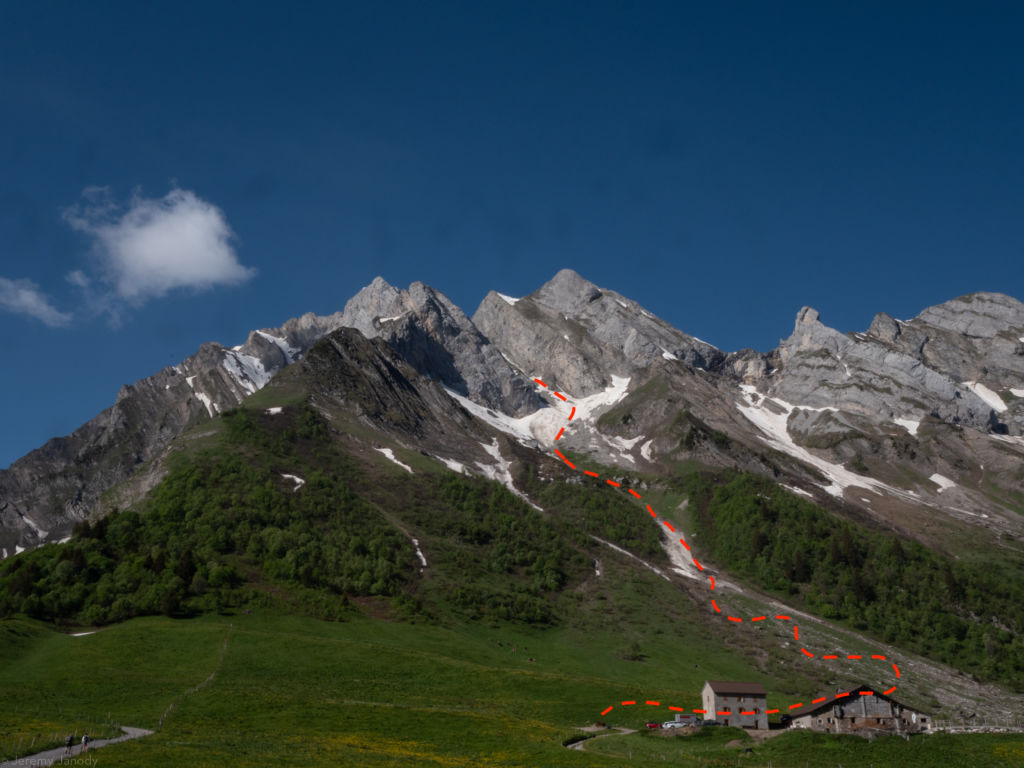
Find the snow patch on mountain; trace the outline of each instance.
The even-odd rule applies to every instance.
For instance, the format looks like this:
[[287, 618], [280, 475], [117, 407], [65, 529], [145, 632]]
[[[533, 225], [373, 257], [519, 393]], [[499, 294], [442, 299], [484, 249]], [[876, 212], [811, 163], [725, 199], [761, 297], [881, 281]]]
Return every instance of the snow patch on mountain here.
[[211, 398], [206, 394], [202, 392], [196, 391], [195, 394], [198, 399], [204, 404], [211, 418], [215, 416], [220, 410], [219, 405], [211, 400]]
[[543, 511], [540, 507], [531, 502], [527, 496], [515, 487], [510, 471], [511, 463], [502, 456], [497, 438], [494, 438], [490, 444], [480, 443], [484, 450], [496, 460], [497, 464], [485, 464], [481, 462], [476, 462], [476, 466], [480, 468], [484, 476], [502, 483], [513, 493], [525, 501], [538, 511]]
[[415, 474], [414, 473], [411, 467], [405, 464], [396, 458], [391, 448], [375, 448], [376, 451], [384, 455], [392, 462], [408, 471], [411, 474]]
[[1017, 397], [1024, 398], [1024, 389], [1010, 388], [1010, 393]]
[[671, 581], [668, 575], [658, 568], [640, 558], [624, 549], [612, 543], [591, 534], [591, 538], [600, 543], [640, 563], [667, 581]]
[[250, 394], [264, 387], [269, 381], [272, 374], [266, 371], [262, 362], [257, 358], [230, 350], [225, 353], [222, 365], [239, 385]]
[[[831, 495], [841, 499], [846, 488], [853, 486], [890, 494], [903, 498], [912, 497], [911, 493], [898, 489], [876, 480], [859, 475], [840, 465], [834, 464], [797, 445], [789, 434], [787, 425], [790, 414], [798, 408], [815, 411], [837, 410], [833, 408], [809, 408], [790, 404], [777, 398], [761, 396], [753, 385], [739, 385], [745, 404], [737, 403], [738, 410], [764, 433], [760, 438], [773, 447], [819, 469], [831, 480], [831, 484], [823, 489]], [[765, 407], [770, 401], [782, 413], [776, 413]]]
[[473, 416], [480, 419], [492, 427], [515, 438], [519, 441], [533, 448], [539, 443], [553, 444], [559, 429], [565, 425], [568, 412], [564, 414], [552, 407], [543, 407], [531, 414], [518, 418], [482, 406], [446, 387], [446, 392]]
[[269, 341], [279, 348], [286, 358], [289, 364], [293, 363], [301, 354], [301, 349], [293, 347], [288, 343], [286, 339], [269, 334], [263, 331], [257, 331], [257, 334], [266, 340]]
[[941, 493], [945, 490], [955, 487], [956, 483], [952, 480], [938, 473], [934, 473], [928, 478], [939, 486], [939, 493]]
[[643, 458], [648, 461], [652, 461], [651, 452], [651, 446], [653, 442], [653, 438], [642, 445], [640, 451]]
[[809, 498], [813, 498], [813, 494], [803, 489], [794, 486], [783, 484], [779, 484], [784, 488], [789, 491]]
[[677, 361], [679, 358], [672, 353], [662, 348], [662, 357], [668, 360]]
[[279, 406], [276, 406], [266, 409], [265, 412], [268, 415], [277, 415], [282, 412], [283, 408]]
[[521, 299], [511, 297], [500, 293], [496, 293], [500, 298], [508, 304], [513, 306]]
[[965, 381], [960, 385], [968, 388], [994, 410], [1001, 413], [1007, 409], [1007, 406], [999, 395], [980, 382], [970, 381]]
[[590, 419], [598, 409], [607, 410], [622, 400], [627, 394], [630, 378], [612, 375], [612, 384], [602, 391], [586, 397], [578, 398], [569, 397], [569, 402], [575, 406], [576, 412], [574, 419], [581, 419], [590, 423]]
[[920, 425], [920, 420], [916, 420], [905, 418], [895, 418], [894, 421], [897, 425], [901, 426], [907, 430], [911, 435], [915, 436], [917, 435], [917, 431]]
[[49, 532], [40, 526], [28, 516], [22, 515], [21, 518], [26, 524], [34, 530], [41, 539], [45, 539], [49, 534]]
[[304, 485], [306, 481], [302, 478], [295, 475], [282, 473], [282, 477], [286, 479], [292, 480], [295, 484], [293, 491], [296, 491]]
[[448, 468], [457, 473], [462, 474], [466, 473], [466, 469], [465, 465], [455, 460], [441, 457], [435, 457], [440, 461], [445, 464]]
[[427, 567], [428, 563], [420, 547], [418, 539], [412, 538], [412, 542], [414, 545], [417, 556], [421, 563], [422, 569]]

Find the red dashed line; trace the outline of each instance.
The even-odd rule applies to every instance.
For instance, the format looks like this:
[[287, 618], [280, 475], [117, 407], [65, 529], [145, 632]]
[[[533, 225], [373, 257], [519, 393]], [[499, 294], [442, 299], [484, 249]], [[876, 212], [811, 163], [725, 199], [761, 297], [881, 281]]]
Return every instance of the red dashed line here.
[[894, 686], [889, 689], [883, 692], [883, 695], [888, 695], [895, 691], [896, 687], [897, 686]]
[[757, 714], [753, 711], [741, 711], [740, 714], [743, 715], [752, 715]]
[[719, 711], [718, 710], [717, 715], [728, 715], [732, 713], [728, 710], [723, 710], [725, 711]]
[[564, 456], [561, 452], [556, 449], [555, 452], [565, 463], [573, 469], [576, 469], [576, 466]]
[[844, 692], [836, 694], [836, 698], [840, 698], [845, 697], [850, 695], [849, 692]]
[[780, 709], [768, 709], [767, 711], [766, 709], [766, 714], [775, 714], [779, 713]]
[[874, 695], [874, 691], [865, 691], [861, 690], [863, 691], [859, 691], [859, 694], [863, 696], [863, 695], [867, 695], [869, 696]]
[[644, 703], [647, 705], [654, 706], [660, 706], [660, 702], [656, 701], [648, 700]]
[[[573, 470], [577, 469], [576, 465], [555, 448], [554, 453]], [[742, 617], [726, 615], [727, 620], [737, 623], [743, 623]], [[778, 621], [792, 621], [791, 617], [782, 614], [773, 616]], [[821, 655], [822, 660], [838, 660], [839, 656], [835, 654]], [[764, 615], [750, 618], [750, 622], [765, 621], [770, 617]], [[627, 488], [628, 493], [638, 499], [643, 498], [634, 488]], [[716, 613], [722, 614], [722, 610], [713, 597], [711, 603]], [[599, 473], [588, 470], [582, 470], [585, 475], [599, 479]], [[658, 515], [649, 504], [645, 506], [652, 518], [657, 519]], [[701, 571], [705, 569], [690, 552], [694, 566]], [[622, 488], [622, 484], [607, 478], [606, 483], [616, 488]], [[801, 646], [801, 653], [812, 659], [817, 656]], [[847, 660], [862, 660], [864, 656], [856, 654], [848, 654]], [[572, 405], [567, 421], [572, 421], [576, 413], [576, 406]], [[553, 390], [553, 394], [566, 403], [568, 398], [560, 392]], [[678, 541], [687, 551], [691, 551], [690, 546], [683, 537]], [[533, 378], [540, 387], [548, 388], [549, 384], [538, 378]], [[709, 576], [710, 591], [715, 591], [716, 584], [713, 576]], [[562, 426], [554, 440], [559, 441], [565, 432], [566, 427]], [[870, 659], [886, 661], [885, 655], [873, 654]], [[672, 523], [666, 520], [661, 521], [672, 532], [676, 531]], [[787, 706], [789, 710], [797, 709], [805, 705], [801, 702]], [[794, 639], [799, 642], [799, 626], [794, 625]], [[635, 700], [620, 702], [623, 707], [637, 704]], [[894, 662], [892, 666], [897, 678], [901, 677], [899, 669]], [[658, 701], [646, 700], [646, 704], [652, 706], [661, 706]], [[614, 704], [601, 712], [602, 717], [614, 709]], [[694, 714], [707, 714], [705, 709], [692, 709]], [[896, 690], [896, 685], [883, 692], [886, 696]], [[780, 709], [768, 709], [765, 714], [777, 714]], [[810, 702], [817, 705], [827, 699], [823, 697]], [[836, 694], [837, 699], [851, 694], [848, 692]], [[671, 706], [670, 710], [682, 712], [683, 708]], [[860, 691], [860, 695], [872, 695], [872, 691]], [[740, 712], [744, 715], [751, 715], [753, 712]], [[718, 714], [730, 714], [729, 710]]]

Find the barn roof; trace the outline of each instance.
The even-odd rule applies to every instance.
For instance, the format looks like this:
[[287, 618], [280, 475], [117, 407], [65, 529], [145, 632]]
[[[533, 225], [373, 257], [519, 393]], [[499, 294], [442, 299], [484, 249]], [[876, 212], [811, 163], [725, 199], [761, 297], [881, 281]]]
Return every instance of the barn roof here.
[[710, 686], [713, 692], [717, 694], [728, 695], [753, 695], [766, 696], [767, 693], [764, 687], [759, 683], [707, 680], [706, 685]]
[[885, 693], [867, 684], [862, 684], [836, 693], [832, 695], [816, 699], [793, 711], [792, 716], [797, 717], [816, 713], [832, 707], [836, 703], [845, 703], [856, 699], [864, 695], [869, 695], [898, 704], [905, 710], [918, 711], [893, 699]]

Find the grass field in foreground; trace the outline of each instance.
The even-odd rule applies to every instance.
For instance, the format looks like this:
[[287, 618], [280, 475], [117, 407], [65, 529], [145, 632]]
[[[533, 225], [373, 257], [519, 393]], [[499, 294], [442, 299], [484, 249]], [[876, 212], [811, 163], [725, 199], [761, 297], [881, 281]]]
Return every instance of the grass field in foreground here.
[[[612, 736], [589, 741], [582, 752], [560, 746], [576, 727], [593, 722], [606, 704], [644, 696], [693, 706], [700, 686], [707, 677], [748, 679], [754, 673], [742, 658], [711, 647], [699, 626], [675, 623], [671, 632], [652, 615], [646, 662], [623, 660], [621, 632], [596, 628], [532, 630], [465, 624], [443, 627], [358, 618], [340, 624], [259, 611], [252, 615], [210, 616], [189, 620], [146, 618], [108, 627], [90, 636], [69, 637], [18, 619], [0, 622], [0, 715], [5, 723], [60, 722], [66, 713], [155, 729], [171, 703], [174, 707], [156, 735], [96, 752], [104, 766], [622, 766], [678, 759], [684, 764], [736, 765], [738, 748], [727, 746], [727, 730], [687, 742], [648, 735]], [[744, 765], [804, 766], [1020, 765], [1024, 739], [1007, 737], [932, 737], [874, 743], [808, 734], [783, 734], [742, 759]], [[638, 729], [655, 714], [647, 708], [618, 709], [608, 722]], [[641, 582], [654, 604], [665, 597], [656, 583]], [[188, 694], [214, 673], [212, 682]]]
[[745, 733], [736, 728], [705, 728], [693, 734], [648, 732], [611, 736], [589, 740], [583, 747], [589, 755], [620, 758], [620, 764], [648, 765], [661, 763], [702, 766], [732, 766], [739, 765], [780, 768], [881, 768], [888, 765], [906, 768], [990, 768], [1024, 765], [1024, 737], [1018, 734], [981, 734], [961, 735], [937, 734], [913, 736], [907, 741], [897, 736], [882, 736], [870, 742], [858, 736], [839, 736], [803, 731], [785, 732], [758, 744]]

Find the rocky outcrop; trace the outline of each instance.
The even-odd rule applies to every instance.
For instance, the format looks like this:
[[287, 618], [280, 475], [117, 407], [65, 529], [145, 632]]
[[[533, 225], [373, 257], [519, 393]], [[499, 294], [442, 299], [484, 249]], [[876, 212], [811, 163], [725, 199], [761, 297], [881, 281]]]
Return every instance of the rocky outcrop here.
[[461, 310], [443, 294], [420, 282], [415, 282], [406, 290], [396, 289], [378, 277], [347, 303], [342, 318], [342, 325], [358, 329], [368, 338], [381, 337], [419, 372], [434, 377], [452, 389], [485, 405], [517, 417], [534, 411], [542, 405], [530, 382], [513, 370], [501, 353]]
[[678, 361], [690, 366], [710, 369], [719, 366], [726, 356], [715, 347], [679, 331], [630, 300], [613, 291], [599, 288], [570, 269], [563, 269], [550, 281], [530, 296], [514, 300], [491, 291], [473, 316], [473, 322], [519, 368], [530, 375], [549, 378], [576, 396], [590, 395], [609, 387], [612, 375], [627, 376], [650, 365], [659, 359]]
[[0, 472], [0, 556], [67, 536], [75, 523], [95, 512], [101, 495], [155, 461], [174, 438], [192, 426], [236, 405], [265, 384], [275, 373], [301, 357], [313, 343], [341, 324], [342, 314], [324, 317], [309, 314], [289, 321], [282, 327], [253, 331], [244, 344], [229, 350], [216, 343], [207, 343], [183, 362], [120, 389], [114, 404], [68, 436], [54, 438]]
[[[862, 334], [844, 334], [824, 325], [814, 309], [805, 307], [798, 313], [793, 333], [779, 345], [780, 370], [768, 383], [768, 393], [790, 403], [813, 407], [831, 407], [879, 420], [891, 421], [896, 418], [920, 419], [932, 415], [943, 420], [987, 430], [997, 424], [993, 408], [972, 390], [930, 366], [921, 358], [883, 341], [881, 337]], [[886, 337], [893, 328], [885, 319], [876, 317], [872, 327]]]

